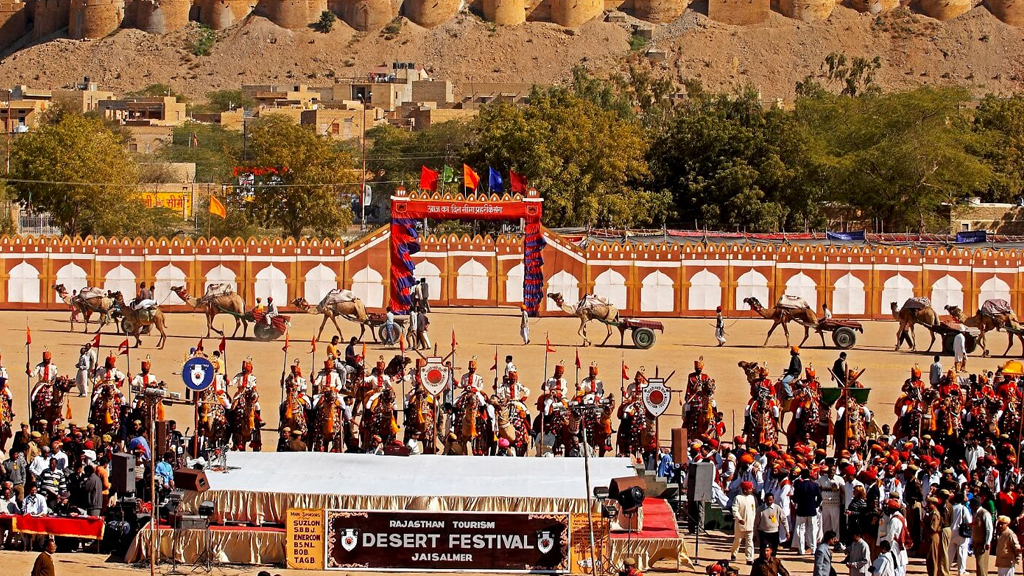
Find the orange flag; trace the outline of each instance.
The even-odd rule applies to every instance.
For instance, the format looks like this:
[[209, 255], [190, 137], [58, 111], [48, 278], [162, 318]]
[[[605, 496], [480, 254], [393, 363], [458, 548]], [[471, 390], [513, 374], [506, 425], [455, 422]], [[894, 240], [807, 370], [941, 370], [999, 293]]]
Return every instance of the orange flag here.
[[283, 351], [287, 352], [290, 346], [290, 333], [286, 331], [286, 340], [284, 345], [282, 349]]
[[316, 336], [311, 337], [311, 353], [315, 352], [316, 350]]
[[467, 165], [465, 163], [463, 167], [464, 175], [464, 182], [466, 187], [475, 191], [479, 185], [480, 178], [478, 174], [471, 168]]
[[32, 341], [31, 336], [30, 329], [27, 325], [26, 328], [26, 346], [31, 345]]
[[581, 361], [579, 355], [578, 348], [577, 348], [575, 356], [575, 365], [576, 369], [580, 369], [581, 367]]
[[71, 420], [73, 419], [71, 403], [69, 401], [66, 408], [66, 418], [67, 420]]
[[628, 366], [624, 364], [622, 364], [622, 379], [624, 380], [628, 380], [629, 378], [627, 371], [628, 371]]
[[219, 216], [223, 219], [226, 219], [226, 208], [215, 196], [211, 195], [209, 198], [209, 212], [213, 215]]
[[546, 352], [550, 353], [555, 352], [555, 348], [551, 346], [550, 342], [548, 338], [546, 338]]
[[127, 338], [119, 345], [118, 351], [119, 349], [119, 355], [128, 355], [130, 346], [129, 341]]
[[400, 351], [403, 358], [404, 356], [405, 350], [405, 346], [403, 334], [399, 332], [399, 339]]
[[364, 360], [364, 362], [367, 357], [367, 349], [366, 344], [364, 341], [362, 344], [362, 356]]

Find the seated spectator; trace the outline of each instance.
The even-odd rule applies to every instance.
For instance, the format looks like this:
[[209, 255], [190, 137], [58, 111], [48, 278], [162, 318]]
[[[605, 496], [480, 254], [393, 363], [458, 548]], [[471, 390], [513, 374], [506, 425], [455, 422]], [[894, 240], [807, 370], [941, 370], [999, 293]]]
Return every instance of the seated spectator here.
[[70, 499], [71, 495], [69, 491], [64, 491], [59, 494], [51, 511], [52, 515], [69, 517], [80, 516], [84, 515], [83, 511], [75, 505], [71, 503]]
[[38, 488], [36, 484], [32, 483], [27, 487], [28, 493], [22, 502], [21, 513], [25, 515], [38, 516], [48, 515], [49, 511], [45, 498], [38, 493]]
[[174, 472], [172, 464], [175, 459], [175, 455], [173, 451], [168, 451], [163, 455], [163, 459], [155, 466], [156, 481], [158, 489], [162, 491], [172, 490], [174, 486], [173, 478]]
[[148, 442], [144, 436], [140, 434], [134, 437], [130, 440], [127, 448], [129, 452], [136, 453], [141, 452], [144, 461], [149, 461], [151, 457], [151, 451]]

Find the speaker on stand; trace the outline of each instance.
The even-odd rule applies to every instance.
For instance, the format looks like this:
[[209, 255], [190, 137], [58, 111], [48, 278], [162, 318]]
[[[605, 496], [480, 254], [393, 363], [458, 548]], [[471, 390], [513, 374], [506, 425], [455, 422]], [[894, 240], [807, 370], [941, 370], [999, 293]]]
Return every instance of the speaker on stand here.
[[692, 462], [688, 464], [687, 475], [687, 493], [688, 509], [686, 513], [696, 539], [695, 550], [693, 561], [694, 565], [699, 565], [699, 557], [700, 537], [702, 530], [707, 534], [704, 525], [704, 507], [705, 503], [712, 500], [712, 485], [714, 480], [715, 466], [712, 462]]

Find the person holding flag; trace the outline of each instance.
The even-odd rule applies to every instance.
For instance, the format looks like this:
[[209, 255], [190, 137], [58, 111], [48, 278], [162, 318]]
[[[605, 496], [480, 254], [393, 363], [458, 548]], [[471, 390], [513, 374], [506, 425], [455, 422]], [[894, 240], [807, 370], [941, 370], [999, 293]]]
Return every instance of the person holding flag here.
[[93, 394], [91, 400], [93, 407], [102, 396], [105, 388], [110, 388], [111, 396], [116, 399], [116, 402], [122, 406], [128, 405], [121, 389], [127, 377], [124, 373], [117, 369], [116, 364], [117, 357], [112, 351], [106, 359], [103, 367], [97, 369], [94, 373], [94, 381]]
[[302, 375], [300, 362], [298, 358], [296, 358], [290, 368], [290, 372], [284, 381], [286, 391], [291, 385], [295, 388], [302, 398], [306, 399], [308, 388], [307, 380]]
[[314, 406], [316, 406], [318, 398], [330, 389], [336, 392], [341, 392], [343, 383], [338, 371], [334, 369], [334, 364], [332, 360], [328, 359], [324, 361], [324, 367], [319, 371], [314, 380]]
[[259, 399], [259, 395], [256, 382], [256, 378], [253, 374], [253, 368], [251, 356], [242, 361], [241, 371], [232, 378], [230, 385], [235, 391], [232, 402], [232, 408], [237, 408], [237, 404], [244, 398], [244, 393], [248, 390], [252, 390], [256, 393], [255, 408], [255, 413], [257, 424], [257, 428], [263, 428], [263, 421], [261, 415], [261, 407]]
[[30, 369], [28, 363], [26, 363], [26, 374], [37, 381], [30, 394], [30, 401], [34, 402], [37, 395], [44, 389], [49, 390], [55, 380], [59, 374], [57, 365], [52, 362], [52, 353], [48, 350], [44, 350], [42, 357], [42, 361], [33, 368]]
[[601, 399], [604, 393], [604, 387], [603, 383], [598, 377], [598, 367], [595, 361], [589, 367], [588, 372], [588, 376], [581, 381], [577, 395], [577, 399], [581, 401], [585, 404], [593, 404]]
[[[148, 356], [141, 364], [141, 372], [132, 379], [131, 385], [133, 389], [137, 390], [137, 394], [134, 401], [133, 410], [140, 410], [146, 407], [145, 396], [142, 392], [148, 388], [163, 388], [165, 387], [159, 378], [151, 373], [152, 363]], [[163, 400], [156, 405], [157, 413], [157, 420], [165, 420]]]
[[[477, 361], [474, 356], [469, 362], [467, 373], [462, 376], [460, 380], [460, 388], [462, 388], [464, 394], [475, 394], [478, 400], [479, 406], [486, 406], [487, 413], [492, 422], [496, 422], [494, 408], [487, 400], [483, 393], [484, 382], [482, 377], [477, 372]], [[494, 369], [496, 370], [496, 361]]]
[[[633, 381], [627, 387], [625, 393], [624, 404], [636, 400], [642, 391], [642, 389], [647, 383], [647, 379], [644, 371], [644, 367], [641, 367], [635, 374]], [[627, 368], [629, 367], [623, 366], [624, 376], [625, 377]]]
[[539, 400], [542, 404], [542, 411], [544, 416], [548, 416], [551, 411], [551, 407], [556, 401], [565, 404], [564, 398], [567, 387], [567, 382], [564, 376], [564, 372], [565, 368], [563, 363], [559, 362], [554, 368], [553, 376], [546, 381], [542, 386], [542, 390], [543, 394]]

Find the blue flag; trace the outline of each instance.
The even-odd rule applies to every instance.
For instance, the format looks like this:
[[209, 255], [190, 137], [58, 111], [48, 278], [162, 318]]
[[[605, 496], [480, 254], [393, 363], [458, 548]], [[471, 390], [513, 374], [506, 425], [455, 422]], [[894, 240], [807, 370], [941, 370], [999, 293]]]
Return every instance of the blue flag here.
[[488, 179], [489, 187], [489, 191], [499, 193], [503, 192], [503, 180], [500, 173], [489, 166], [489, 181]]

